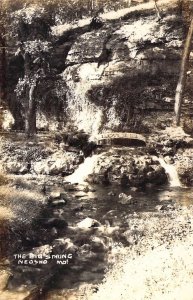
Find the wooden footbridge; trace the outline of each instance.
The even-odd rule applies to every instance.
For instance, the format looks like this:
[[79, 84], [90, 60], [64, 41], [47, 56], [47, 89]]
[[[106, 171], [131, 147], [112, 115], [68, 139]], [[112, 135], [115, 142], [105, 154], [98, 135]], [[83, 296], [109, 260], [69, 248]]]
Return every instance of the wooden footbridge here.
[[118, 132], [115, 132], [111, 133], [105, 133], [97, 136], [97, 144], [103, 146], [101, 145], [112, 146], [122, 146], [131, 147], [133, 146], [137, 147], [142, 147], [146, 146], [146, 139], [143, 135], [134, 133]]

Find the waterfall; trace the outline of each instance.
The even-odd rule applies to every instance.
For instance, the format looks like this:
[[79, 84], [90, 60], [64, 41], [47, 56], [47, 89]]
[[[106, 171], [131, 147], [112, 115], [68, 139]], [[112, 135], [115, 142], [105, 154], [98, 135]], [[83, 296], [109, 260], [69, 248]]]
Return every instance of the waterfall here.
[[[116, 99], [113, 99], [111, 106], [112, 107], [104, 108], [103, 104], [99, 105], [94, 100], [92, 101], [89, 99], [88, 92], [99, 85], [103, 84], [107, 84], [108, 81], [107, 76], [103, 76], [105, 66], [101, 65], [99, 68], [96, 63], [86, 63], [84, 64], [70, 67], [65, 70], [62, 75], [64, 80], [65, 80], [67, 91], [66, 95], [67, 99], [67, 104], [66, 113], [68, 117], [70, 122], [76, 126], [79, 130], [83, 130], [90, 135], [90, 140], [95, 140], [96, 136], [103, 130], [104, 120], [106, 120], [105, 124], [106, 128], [110, 128], [113, 129], [120, 125], [121, 121], [119, 116], [116, 111]], [[75, 75], [80, 80], [74, 80]]]
[[180, 187], [182, 186], [180, 180], [175, 166], [170, 164], [167, 164], [163, 158], [158, 158], [157, 160], [159, 161], [161, 166], [165, 169], [165, 171], [168, 176], [169, 183], [171, 187]]
[[71, 183], [77, 183], [81, 184], [84, 183], [88, 176], [89, 175], [93, 173], [96, 163], [97, 165], [98, 158], [99, 158], [101, 154], [96, 154], [91, 157], [87, 157], [84, 161], [77, 169], [72, 175], [66, 177], [66, 180]]
[[[69, 120], [79, 129], [77, 130], [83, 130], [88, 133], [92, 136], [98, 135], [102, 120], [103, 113], [102, 108], [89, 101], [87, 93], [92, 87], [92, 86], [96, 81], [98, 84], [98, 79], [99, 79], [104, 68], [97, 68], [97, 64], [91, 64], [87, 63], [77, 67], [73, 66], [64, 71], [63, 76], [67, 86], [67, 115], [69, 116]], [[72, 74], [77, 74], [75, 75], [80, 79], [77, 81], [74, 80], [74, 76], [76, 76]]]

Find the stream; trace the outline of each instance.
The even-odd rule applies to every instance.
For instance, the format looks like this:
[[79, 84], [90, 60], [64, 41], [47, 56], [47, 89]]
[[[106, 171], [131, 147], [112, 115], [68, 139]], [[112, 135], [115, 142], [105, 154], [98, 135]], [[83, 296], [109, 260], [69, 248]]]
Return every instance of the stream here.
[[[96, 286], [103, 280], [107, 270], [113, 265], [112, 250], [117, 248], [117, 252], [121, 252], [124, 247], [128, 247], [138, 242], [142, 234], [139, 230], [132, 229], [132, 219], [139, 218], [145, 213], [157, 214], [159, 212], [161, 217], [162, 211], [173, 210], [176, 204], [188, 206], [193, 204], [193, 189], [182, 187], [176, 172], [173, 172], [174, 166], [168, 166], [163, 159], [159, 159], [160, 163], [165, 169], [168, 176], [168, 184], [161, 186], [154, 186], [150, 185], [143, 189], [138, 188], [134, 189], [125, 188], [114, 185], [106, 185], [102, 186], [89, 184], [84, 181], [92, 171], [94, 166], [97, 162], [98, 154], [86, 159], [73, 174], [60, 181], [56, 177], [51, 179], [51, 185], [47, 184], [45, 193], [47, 199], [39, 216], [32, 223], [31, 227], [26, 229], [23, 233], [12, 230], [11, 242], [17, 238], [17, 240], [9, 249], [10, 269], [12, 274], [5, 289], [14, 293], [23, 289], [32, 291], [36, 287], [37, 293], [33, 299], [41, 299], [41, 291], [45, 294], [53, 289], [55, 290], [76, 288], [83, 283], [91, 283]], [[43, 259], [50, 252], [55, 255], [72, 255], [72, 259], [58, 263], [55, 258], [52, 260], [47, 260], [46, 264], [35, 264], [30, 265], [28, 260], [27, 265], [19, 259], [13, 259], [14, 253], [25, 254], [26, 258], [31, 253], [43, 253]], [[31, 181], [32, 189], [36, 187], [38, 181]], [[125, 234], [128, 230], [132, 230], [129, 237]]]

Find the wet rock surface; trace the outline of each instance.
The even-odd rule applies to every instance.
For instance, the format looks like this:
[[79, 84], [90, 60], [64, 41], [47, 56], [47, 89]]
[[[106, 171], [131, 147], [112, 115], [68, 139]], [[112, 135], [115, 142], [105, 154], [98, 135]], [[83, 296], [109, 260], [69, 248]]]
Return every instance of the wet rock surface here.
[[192, 157], [193, 141], [192, 136], [185, 133], [182, 128], [178, 127], [167, 127], [164, 131], [160, 131], [158, 135], [155, 134], [149, 137], [149, 145], [147, 145], [148, 152], [152, 155], [156, 155], [159, 157], [163, 157], [166, 163], [170, 164], [175, 166], [182, 184], [186, 186], [192, 186]]
[[193, 160], [192, 156], [193, 152], [193, 149], [184, 149], [186, 150], [179, 151], [177, 155], [176, 156], [176, 164], [178, 173], [181, 180], [186, 186], [193, 186], [193, 179], [192, 181], [193, 175]]
[[88, 177], [88, 181], [93, 183], [106, 184], [111, 184], [115, 183], [122, 186], [139, 187], [141, 188], [146, 186], [148, 183], [157, 184], [163, 184], [167, 182], [167, 177], [164, 169], [160, 165], [158, 161], [151, 156], [143, 154], [143, 149], [140, 154], [134, 154], [135, 150], [134, 151], [127, 149], [125, 155], [117, 154], [115, 149], [114, 153], [108, 153], [101, 156], [98, 161], [97, 165], [94, 169], [92, 174]]
[[32, 174], [39, 175], [39, 174], [55, 176], [58, 175], [63, 176], [71, 174], [83, 160], [83, 155], [78, 148], [70, 148], [69, 151], [64, 148], [62, 150], [63, 144], [61, 143], [53, 142], [53, 137], [49, 135], [49, 142], [43, 141], [39, 141], [29, 142], [24, 140], [22, 144], [22, 137], [15, 141], [11, 139], [5, 139], [1, 138], [1, 154], [0, 158], [1, 162], [1, 169], [8, 173], [13, 174]]

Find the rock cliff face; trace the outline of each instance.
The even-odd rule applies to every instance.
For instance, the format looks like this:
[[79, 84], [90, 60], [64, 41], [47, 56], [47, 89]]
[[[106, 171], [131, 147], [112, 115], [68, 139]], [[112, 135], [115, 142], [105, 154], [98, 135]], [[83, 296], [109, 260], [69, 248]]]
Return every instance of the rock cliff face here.
[[[172, 123], [172, 115], [174, 95], [179, 72], [179, 67], [185, 32], [185, 22], [179, 11], [178, 1], [160, 1], [160, 6], [163, 18], [159, 19], [152, 5], [146, 4], [140, 5], [117, 14], [118, 18], [111, 14], [101, 15], [101, 18], [94, 21], [84, 20], [73, 27], [53, 27], [50, 37], [52, 44], [50, 55], [51, 76], [44, 83], [39, 85], [39, 91], [40, 105], [38, 117], [39, 128], [51, 129], [51, 118], [55, 124], [54, 129], [63, 127], [68, 123], [93, 135], [106, 129], [111, 130], [130, 130], [136, 132], [149, 132], [156, 127], [161, 128]], [[17, 68], [16, 81], [18, 80], [22, 72], [23, 65], [21, 59], [10, 57], [9, 72]], [[10, 103], [15, 119], [21, 119], [22, 115], [14, 101], [13, 91], [15, 87], [15, 81], [9, 89], [12, 94]]]
[[134, 20], [132, 18], [122, 22], [118, 21], [111, 24], [105, 24], [102, 29], [92, 32], [86, 33], [79, 37], [72, 46], [67, 56], [66, 62], [67, 67], [63, 74], [63, 79], [67, 84], [67, 104], [72, 118], [79, 129], [85, 129], [91, 133], [95, 130], [100, 130], [103, 128], [118, 130], [127, 129], [137, 131], [143, 131], [148, 129], [145, 123], [145, 117], [149, 116], [153, 113], [163, 113], [170, 112], [173, 108], [173, 100], [179, 67], [179, 62], [182, 44], [183, 35], [183, 31], [180, 18], [174, 15], [169, 15], [159, 22], [155, 15], [146, 17], [142, 16]]

